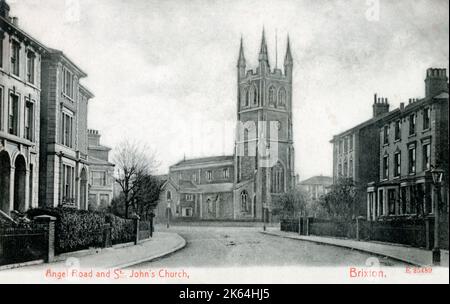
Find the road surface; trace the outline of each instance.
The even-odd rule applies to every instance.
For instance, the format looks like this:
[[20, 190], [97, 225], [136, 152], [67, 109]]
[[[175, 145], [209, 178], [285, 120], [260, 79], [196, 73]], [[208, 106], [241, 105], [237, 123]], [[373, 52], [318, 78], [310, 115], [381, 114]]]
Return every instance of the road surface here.
[[[348, 249], [302, 241], [289, 239], [266, 235], [260, 233], [261, 228], [223, 227], [174, 227], [167, 230], [179, 234], [187, 241], [186, 248], [160, 259], [134, 266], [131, 268], [156, 267], [227, 267], [242, 266], [246, 267], [257, 266], [288, 266], [292, 265], [299, 266], [366, 266], [367, 259], [372, 255]], [[401, 262], [385, 258], [380, 258], [380, 266], [405, 266]]]

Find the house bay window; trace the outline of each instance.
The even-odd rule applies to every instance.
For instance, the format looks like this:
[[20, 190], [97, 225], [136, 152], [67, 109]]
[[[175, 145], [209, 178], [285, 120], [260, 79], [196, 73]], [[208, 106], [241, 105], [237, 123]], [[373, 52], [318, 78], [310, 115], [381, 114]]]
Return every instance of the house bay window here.
[[27, 82], [33, 84], [35, 83], [35, 53], [31, 51], [28, 51], [27, 54]]
[[12, 74], [17, 75], [15, 76], [20, 76], [20, 45], [18, 42], [14, 41], [12, 41], [11, 46], [11, 70]]
[[410, 146], [408, 150], [408, 170], [409, 174], [415, 174], [416, 172], [416, 150], [415, 146]]
[[415, 114], [411, 114], [409, 117], [409, 134], [410, 136], [415, 134], [416, 132], [416, 116]]
[[73, 146], [73, 117], [67, 113], [63, 112], [62, 114], [61, 125], [61, 144], [70, 148], [74, 147]]
[[93, 171], [91, 175], [91, 184], [95, 186], [106, 186], [107, 182], [107, 179], [106, 172], [94, 171]]
[[429, 129], [431, 125], [430, 124], [431, 110], [428, 106], [428, 108], [424, 109], [423, 116], [423, 130], [427, 130]]
[[431, 168], [431, 145], [429, 144], [425, 144], [423, 147], [423, 171], [429, 171]]
[[383, 140], [385, 141], [383, 141], [385, 145], [388, 144], [389, 144], [389, 126], [385, 126], [383, 129]]
[[4, 37], [2, 33], [0, 33], [0, 69], [3, 68], [3, 49]]
[[62, 201], [63, 199], [63, 204], [67, 204], [71, 205], [74, 204], [74, 182], [75, 176], [74, 167], [67, 165], [63, 165], [62, 179], [63, 187], [63, 194]]
[[226, 168], [224, 169], [223, 170], [223, 177], [224, 179], [228, 179], [230, 177], [229, 174], [229, 170], [230, 169]]
[[383, 158], [383, 179], [388, 179], [389, 177], [389, 156], [387, 155], [386, 154]]
[[208, 170], [206, 173], [206, 177], [207, 181], [212, 181], [212, 171]]
[[388, 192], [388, 209], [389, 215], [395, 215], [396, 213], [396, 207], [395, 205], [397, 200], [396, 199], [396, 191], [393, 189], [389, 189]]
[[395, 139], [396, 141], [401, 139], [401, 121], [399, 120], [395, 122]]
[[0, 131], [3, 130], [3, 115], [4, 111], [3, 98], [3, 89], [4, 88], [0, 87]]
[[394, 156], [394, 177], [399, 177], [401, 174], [401, 154], [400, 152], [396, 152]]
[[33, 141], [33, 129], [34, 123], [33, 125], [34, 119], [34, 105], [32, 102], [28, 101], [26, 102], [25, 111], [25, 134], [25, 138], [29, 140], [29, 141]]
[[63, 92], [66, 96], [70, 98], [74, 98], [74, 79], [73, 75], [69, 70], [65, 69], [64, 68], [63, 77]]
[[18, 133], [18, 129], [19, 109], [19, 96], [12, 94], [11, 94], [9, 98], [8, 120], [8, 130], [9, 134], [16, 135], [17, 137]]

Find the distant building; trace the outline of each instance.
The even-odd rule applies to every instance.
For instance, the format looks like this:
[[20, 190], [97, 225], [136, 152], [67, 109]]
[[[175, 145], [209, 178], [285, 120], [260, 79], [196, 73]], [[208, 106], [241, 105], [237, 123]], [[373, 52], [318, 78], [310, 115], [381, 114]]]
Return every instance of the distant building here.
[[88, 203], [89, 209], [103, 208], [109, 206], [114, 196], [114, 169], [115, 165], [109, 162], [109, 155], [111, 148], [104, 146], [100, 144], [100, 138], [101, 136], [97, 130], [88, 130], [88, 149], [90, 173], [89, 184], [89, 190]]
[[312, 201], [316, 201], [317, 200], [322, 196], [329, 192], [329, 188], [333, 183], [333, 179], [332, 177], [324, 176], [320, 175], [322, 176], [315, 176], [308, 179], [300, 182], [298, 185], [302, 191], [303, 190], [308, 196], [308, 199]]
[[41, 87], [41, 57], [46, 51], [46, 47], [21, 29], [18, 24], [18, 18], [9, 16], [10, 7], [4, 0], [0, 0], [0, 210], [7, 214], [14, 210], [23, 212], [30, 208], [38, 206], [39, 156], [41, 152], [39, 141], [40, 137]]
[[242, 39], [237, 64], [237, 120], [239, 124], [236, 134], [235, 151], [234, 155], [187, 160], [182, 161], [170, 168], [169, 177], [163, 188], [158, 208], [160, 217], [165, 217], [168, 205], [173, 216], [184, 218], [231, 220], [270, 220], [271, 214], [272, 200], [288, 190], [295, 184], [292, 103], [292, 84], [293, 62], [289, 40], [288, 41], [283, 70], [277, 67], [270, 68], [266, 40], [263, 32], [257, 68], [253, 70], [247, 68]]
[[234, 219], [233, 196], [234, 162], [233, 156], [224, 156], [222, 157], [214, 157], [189, 160], [184, 160], [169, 168], [170, 172], [165, 181], [158, 205], [157, 216], [165, 218], [168, 206], [175, 217], [202, 219]]
[[41, 124], [40, 140], [41, 144], [40, 171], [40, 205], [53, 207], [60, 206], [67, 206], [87, 210], [87, 205], [89, 168], [88, 153], [87, 115], [88, 101], [95, 96], [87, 88], [80, 84], [80, 79], [88, 76], [60, 50], [49, 49], [42, 59]]

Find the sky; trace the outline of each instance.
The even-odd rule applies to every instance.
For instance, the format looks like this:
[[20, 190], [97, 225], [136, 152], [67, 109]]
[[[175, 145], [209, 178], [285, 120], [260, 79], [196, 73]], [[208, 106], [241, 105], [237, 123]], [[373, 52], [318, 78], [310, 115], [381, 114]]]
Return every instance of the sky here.
[[271, 66], [282, 66], [286, 47], [286, 36], [290, 37], [294, 66], [293, 93], [294, 143], [296, 151], [296, 171], [302, 180], [317, 175], [332, 175], [332, 147], [329, 142], [334, 135], [371, 118], [374, 93], [389, 99], [392, 110], [410, 98], [423, 98], [425, 72], [428, 67], [449, 68], [449, 2], [445, 0], [241, 0], [219, 1], [215, 0], [9, 0], [11, 15], [19, 17], [20, 27], [48, 46], [61, 50], [89, 75], [81, 81], [96, 95], [89, 105], [88, 127], [101, 131], [103, 144], [115, 148], [125, 139], [145, 144], [156, 156], [160, 164], [157, 173], [165, 174], [170, 166], [184, 158], [233, 154], [236, 117], [237, 74], [236, 67], [241, 35], [243, 39], [248, 68], [256, 68], [262, 29], [265, 28]]

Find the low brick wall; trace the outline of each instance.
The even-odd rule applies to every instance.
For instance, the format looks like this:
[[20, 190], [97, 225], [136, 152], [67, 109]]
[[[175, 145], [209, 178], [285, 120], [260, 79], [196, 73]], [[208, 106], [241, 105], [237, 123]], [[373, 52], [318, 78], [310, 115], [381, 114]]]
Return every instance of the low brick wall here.
[[[310, 235], [344, 238], [354, 239], [368, 241], [376, 241], [406, 245], [419, 248], [432, 249], [434, 241], [434, 219], [432, 218], [387, 218], [383, 220], [375, 221], [367, 221], [363, 219], [344, 221], [329, 220], [312, 218], [308, 221], [309, 227], [308, 231]], [[298, 227], [295, 231], [295, 223], [286, 223], [283, 231], [293, 231], [298, 232]], [[441, 248], [448, 249], [448, 240], [447, 243], [441, 241]]]

